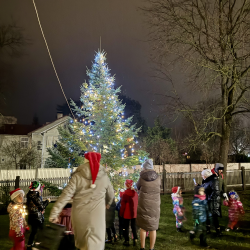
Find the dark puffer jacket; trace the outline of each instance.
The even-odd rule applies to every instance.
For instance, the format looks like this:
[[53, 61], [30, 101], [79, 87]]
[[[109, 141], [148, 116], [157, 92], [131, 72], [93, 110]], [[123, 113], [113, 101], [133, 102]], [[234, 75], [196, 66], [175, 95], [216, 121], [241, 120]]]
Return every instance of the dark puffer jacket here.
[[206, 199], [208, 202], [208, 204], [209, 212], [213, 215], [221, 216], [221, 204], [220, 189], [218, 177], [216, 175], [212, 175], [204, 180], [203, 181], [201, 186], [205, 188], [206, 198]]
[[112, 204], [111, 204], [109, 209], [106, 209], [106, 228], [113, 228], [114, 226], [115, 219], [115, 215], [116, 205], [115, 200], [113, 200]]
[[201, 223], [206, 222], [209, 216], [210, 216], [209, 213], [208, 209], [207, 200], [203, 200], [199, 198], [199, 195], [196, 195], [193, 200], [192, 202], [193, 212], [193, 218], [195, 223]]
[[27, 194], [27, 199], [28, 217], [28, 223], [31, 224], [35, 221], [41, 223], [43, 223], [44, 219], [44, 216], [42, 212], [43, 212], [49, 203], [49, 201], [48, 200], [44, 201], [42, 201], [42, 199], [40, 196], [38, 191], [32, 191], [30, 190]]
[[144, 170], [140, 173], [140, 177], [137, 183], [137, 187], [140, 192], [139, 197], [137, 215], [137, 226], [147, 231], [152, 231], [157, 230], [159, 225], [160, 211], [160, 205], [161, 201], [160, 196], [160, 191], [161, 179], [159, 175], [153, 170]]

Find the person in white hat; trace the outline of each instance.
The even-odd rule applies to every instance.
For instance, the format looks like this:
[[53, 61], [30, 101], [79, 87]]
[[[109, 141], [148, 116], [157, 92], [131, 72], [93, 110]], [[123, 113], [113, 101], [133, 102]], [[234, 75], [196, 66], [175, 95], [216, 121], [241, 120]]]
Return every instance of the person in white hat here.
[[11, 201], [7, 209], [7, 210], [9, 214], [10, 222], [10, 227], [9, 236], [10, 238], [13, 242], [13, 248], [11, 249], [20, 250], [25, 250], [25, 230], [26, 226], [25, 215], [27, 214], [25, 210], [25, 206], [23, 206], [23, 203], [24, 191], [19, 188], [18, 188], [13, 191], [10, 192], [10, 195]]

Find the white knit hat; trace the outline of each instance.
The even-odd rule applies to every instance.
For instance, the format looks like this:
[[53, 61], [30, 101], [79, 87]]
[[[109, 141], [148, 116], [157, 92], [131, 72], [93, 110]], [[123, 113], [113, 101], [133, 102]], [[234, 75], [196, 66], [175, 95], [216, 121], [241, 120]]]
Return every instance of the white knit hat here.
[[214, 174], [212, 172], [210, 169], [205, 169], [201, 172], [202, 176], [209, 177]]
[[153, 171], [154, 168], [152, 159], [148, 159], [143, 163], [143, 167], [145, 170], [149, 170], [152, 169]]

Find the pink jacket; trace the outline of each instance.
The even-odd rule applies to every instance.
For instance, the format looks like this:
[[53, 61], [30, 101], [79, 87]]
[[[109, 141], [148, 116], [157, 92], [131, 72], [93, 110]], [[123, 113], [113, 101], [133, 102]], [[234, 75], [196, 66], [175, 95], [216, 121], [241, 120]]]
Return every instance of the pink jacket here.
[[244, 214], [244, 211], [242, 203], [238, 200], [230, 198], [228, 202], [228, 200], [224, 200], [223, 203], [224, 205], [229, 207], [228, 211], [229, 217], [230, 220], [233, 221], [239, 220], [240, 214]]

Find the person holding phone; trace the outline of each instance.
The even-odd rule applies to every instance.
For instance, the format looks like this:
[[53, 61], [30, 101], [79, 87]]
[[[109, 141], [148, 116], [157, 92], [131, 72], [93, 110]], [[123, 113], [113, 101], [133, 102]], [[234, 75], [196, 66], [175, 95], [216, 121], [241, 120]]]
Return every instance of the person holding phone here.
[[210, 233], [211, 225], [211, 223], [212, 222], [215, 228], [217, 236], [221, 236], [221, 231], [219, 223], [219, 218], [221, 215], [221, 208], [220, 210], [221, 204], [220, 187], [218, 178], [214, 175], [210, 169], [204, 169], [201, 173], [203, 179], [201, 187], [204, 187], [206, 195], [206, 199], [208, 204], [209, 212], [211, 213], [211, 222], [210, 221], [210, 220], [207, 220], [207, 233]]

